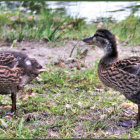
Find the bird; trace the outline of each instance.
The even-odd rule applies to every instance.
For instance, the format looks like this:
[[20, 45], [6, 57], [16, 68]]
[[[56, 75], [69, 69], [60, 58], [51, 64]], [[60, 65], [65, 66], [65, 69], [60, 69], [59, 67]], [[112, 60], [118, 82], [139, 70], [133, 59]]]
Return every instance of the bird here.
[[35, 58], [31, 58], [27, 55], [23, 53], [15, 51], [0, 51], [0, 94], [3, 95], [11, 94], [12, 105], [11, 112], [7, 114], [10, 115], [16, 115], [16, 96], [18, 91], [24, 88], [25, 85], [29, 83], [34, 79], [41, 73], [43, 68], [42, 67]]
[[[136, 56], [134, 56], [122, 59], [119, 59], [117, 47], [116, 38], [115, 36], [110, 30], [101, 28], [103, 29], [97, 29], [93, 36], [84, 38], [83, 39], [82, 41], [90, 45], [94, 45], [104, 50], [104, 54], [100, 60], [98, 66], [98, 75], [103, 84], [118, 91], [123, 94], [126, 98], [136, 104], [137, 104], [138, 108], [137, 120], [135, 121], [136, 127], [140, 122], [140, 57]], [[132, 127], [132, 124], [135, 122], [131, 120], [132, 121], [127, 121], [120, 123], [121, 126], [130, 127]]]

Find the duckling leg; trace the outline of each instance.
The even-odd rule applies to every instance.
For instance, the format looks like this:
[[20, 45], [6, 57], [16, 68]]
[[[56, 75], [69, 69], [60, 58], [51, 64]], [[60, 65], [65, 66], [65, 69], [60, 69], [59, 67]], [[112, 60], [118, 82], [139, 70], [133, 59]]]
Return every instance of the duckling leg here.
[[140, 124], [140, 104], [138, 104], [138, 111], [137, 120], [137, 124]]
[[14, 93], [11, 93], [12, 105], [11, 112], [10, 112], [3, 116], [12, 116], [16, 114], [16, 93], [12, 92]]
[[12, 93], [11, 96], [12, 101], [12, 105], [11, 114], [15, 114], [16, 112], [16, 93]]

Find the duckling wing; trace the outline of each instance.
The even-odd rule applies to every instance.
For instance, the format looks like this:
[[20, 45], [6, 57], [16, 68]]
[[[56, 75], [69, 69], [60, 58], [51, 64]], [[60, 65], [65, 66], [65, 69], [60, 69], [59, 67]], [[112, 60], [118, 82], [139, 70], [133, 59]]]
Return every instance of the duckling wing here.
[[7, 66], [4, 66], [0, 65], [0, 94], [9, 94], [9, 93], [17, 91], [19, 88], [19, 84], [21, 83], [22, 77], [22, 73], [23, 73], [22, 69], [17, 67], [18, 68], [11, 68]]
[[115, 68], [119, 68], [123, 70], [124, 71], [137, 75], [140, 75], [140, 57], [129, 57], [131, 58], [127, 58], [116, 62], [114, 66]]
[[23, 72], [21, 68], [10, 68], [7, 66], [1, 66], [0, 64], [0, 85], [2, 81], [3, 84], [5, 80], [7, 85], [7, 83], [9, 83], [14, 84], [12, 82], [20, 84], [19, 83], [20, 81], [22, 77], [21, 77]]
[[12, 53], [8, 52], [0, 52], [0, 65], [7, 66], [11, 68], [12, 68], [18, 65], [18, 60], [17, 59]]

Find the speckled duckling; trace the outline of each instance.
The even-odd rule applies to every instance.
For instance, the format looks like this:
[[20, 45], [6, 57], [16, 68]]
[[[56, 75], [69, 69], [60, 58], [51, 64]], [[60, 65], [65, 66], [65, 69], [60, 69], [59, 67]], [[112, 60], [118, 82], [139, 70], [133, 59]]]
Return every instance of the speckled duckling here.
[[29, 58], [27, 55], [20, 52], [8, 51], [1, 51], [0, 54], [0, 94], [11, 94], [12, 104], [11, 114], [15, 114], [16, 112], [16, 95], [19, 90], [23, 88], [26, 84], [30, 83], [33, 79], [37, 77], [39, 73], [41, 73], [42, 66], [37, 62], [38, 61], [32, 58]]
[[[140, 121], [140, 57], [130, 57], [119, 61], [117, 48], [115, 35], [112, 34], [109, 30], [105, 29], [98, 29], [94, 35], [95, 36], [84, 38], [83, 41], [89, 44], [93, 44], [103, 49], [104, 51], [104, 55], [101, 59], [98, 66], [98, 75], [100, 79], [105, 85], [114, 89], [121, 92], [127, 99], [138, 105], [138, 112], [137, 123], [139, 123]], [[131, 127], [129, 126], [132, 125], [131, 121], [130, 121], [126, 123], [127, 122], [121, 124], [125, 126]]]

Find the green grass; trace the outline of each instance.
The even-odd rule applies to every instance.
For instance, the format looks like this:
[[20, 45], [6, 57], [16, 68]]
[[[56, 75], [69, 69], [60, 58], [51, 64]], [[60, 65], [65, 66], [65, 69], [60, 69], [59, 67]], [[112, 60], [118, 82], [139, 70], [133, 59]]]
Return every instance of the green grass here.
[[[0, 137], [3, 138], [68, 138], [139, 138], [139, 127], [137, 131], [135, 128], [129, 129], [122, 128], [117, 125], [117, 123], [126, 109], [120, 107], [120, 104], [124, 102], [129, 102], [118, 93], [110, 89], [104, 89], [104, 87], [100, 81], [97, 75], [97, 67], [98, 63], [96, 63], [95, 67], [88, 69], [81, 69], [80, 71], [76, 69], [67, 69], [57, 68], [53, 66], [47, 66], [47, 70], [39, 76], [39, 81], [37, 80], [33, 81], [33, 86], [26, 86], [25, 93], [31, 92], [36, 94], [32, 95], [19, 93], [17, 100], [17, 116], [10, 119], [4, 117], [0, 117], [7, 125], [6, 129], [0, 122]], [[4, 105], [10, 105], [11, 103], [10, 95], [8, 96], [0, 96], [0, 100], [2, 104], [0, 115], [10, 112], [10, 109], [4, 109]], [[100, 92], [96, 91], [97, 88], [101, 90]], [[116, 130], [116, 132], [112, 132], [112, 130]], [[118, 131], [122, 132], [120, 135]], [[134, 118], [133, 114], [131, 117]]]
[[[31, 13], [24, 13], [26, 12], [20, 10], [20, 8], [16, 10], [7, 10], [1, 9], [0, 18], [0, 31], [1, 35], [0, 39], [12, 42], [15, 40], [19, 41], [26, 40], [45, 40], [47, 43], [48, 41], [55, 42], [60, 42], [67, 39], [68, 40], [80, 40], [84, 37], [93, 35], [97, 29], [99, 23], [94, 23], [91, 25], [87, 25], [85, 22], [84, 18], [73, 18], [61, 12], [55, 12], [50, 9], [47, 9], [40, 5], [40, 12], [35, 14]], [[135, 45], [139, 45], [140, 43], [140, 37], [139, 33], [140, 23], [140, 18], [136, 16], [132, 15], [130, 15], [123, 20], [119, 22], [109, 20], [105, 20], [105, 21], [102, 26], [102, 28], [106, 28], [110, 30], [116, 35], [119, 37], [119, 41], [121, 42], [125, 42], [126, 44], [134, 46]]]
[[122, 42], [124, 42], [129, 45], [136, 46], [134, 45], [139, 45], [140, 43], [140, 36], [138, 31], [140, 30], [140, 17], [132, 15], [129, 16], [125, 18], [127, 19], [125, 19], [119, 22], [113, 24], [108, 22], [106, 26], [105, 27], [109, 29], [116, 35], [119, 37], [119, 41]]
[[[131, 102], [122, 97], [120, 93], [104, 87], [104, 86], [100, 81], [97, 74], [97, 68], [98, 62], [96, 62], [95, 66], [89, 69], [85, 69], [77, 70], [76, 68], [70, 69], [57, 68], [54, 66], [47, 66], [47, 71], [44, 72], [39, 76], [39, 80], [34, 80], [31, 87], [30, 85], [25, 87], [24, 91], [26, 95], [22, 93], [18, 93], [17, 104], [17, 116], [11, 118], [1, 117], [11, 110], [3, 107], [11, 104], [10, 96], [1, 95], [0, 98], [1, 108], [0, 113], [0, 117], [4, 122], [0, 122], [0, 138], [43, 138], [41, 139], [50, 138], [140, 138], [140, 127], [128, 129], [122, 128], [117, 124], [119, 120], [124, 117], [123, 115], [126, 109], [122, 108], [121, 104], [125, 102], [129, 103]], [[64, 15], [61, 13], [55, 13], [50, 9], [42, 9], [40, 12], [34, 15], [31, 13], [25, 13], [19, 10], [11, 11], [1, 11], [0, 16], [0, 31], [1, 35], [0, 39], [13, 42], [12, 47], [17, 41], [28, 40], [42, 40], [54, 42], [58, 45], [65, 42], [65, 40], [81, 40], [83, 37], [92, 36], [97, 29], [97, 24], [90, 25], [86, 25], [84, 19], [74, 18]], [[139, 27], [140, 21], [139, 17], [133, 16], [129, 16], [124, 21], [112, 23], [108, 20], [103, 24], [103, 28], [109, 29], [118, 36], [121, 42], [124, 42], [130, 45], [140, 45]], [[135, 118], [134, 114], [127, 118]], [[34, 93], [33, 96], [29, 95], [30, 92]], [[137, 112], [136, 106], [133, 111]], [[5, 122], [6, 126], [3, 123]]]
[[14, 40], [20, 41], [25, 40], [38, 40], [43, 39], [46, 41], [56, 42], [59, 38], [63, 39], [65, 33], [68, 35], [72, 28], [75, 32], [77, 29], [77, 31], [81, 30], [81, 26], [84, 25], [85, 25], [85, 23], [84, 19], [79, 19], [77, 18], [73, 19], [72, 17], [64, 15], [63, 14], [58, 12], [54, 12], [50, 9], [47, 9], [42, 6], [42, 9], [41, 9], [39, 14], [25, 13], [24, 11], [20, 11], [20, 8], [16, 10], [12, 11], [13, 10], [10, 11], [2, 10], [0, 14], [0, 26], [1, 40], [5, 40], [11, 42]]

